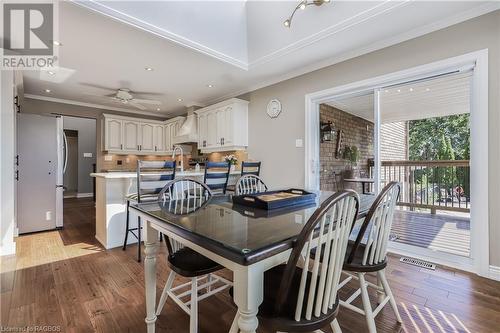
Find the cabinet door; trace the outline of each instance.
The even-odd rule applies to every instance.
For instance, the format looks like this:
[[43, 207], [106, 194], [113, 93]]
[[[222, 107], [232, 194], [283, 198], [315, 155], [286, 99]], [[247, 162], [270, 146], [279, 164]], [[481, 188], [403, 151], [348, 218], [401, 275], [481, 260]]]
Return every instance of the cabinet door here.
[[171, 134], [171, 124], [166, 124], [164, 127], [165, 146], [165, 151], [170, 152], [172, 147]]
[[207, 118], [206, 114], [200, 114], [198, 117], [198, 147], [201, 148], [205, 148], [207, 145]]
[[123, 151], [139, 151], [139, 141], [140, 123], [133, 121], [123, 121]]
[[141, 139], [139, 144], [140, 146], [140, 151], [145, 152], [154, 152], [155, 150], [154, 139], [154, 125], [149, 123], [141, 123], [140, 128], [140, 137]]
[[223, 108], [216, 110], [216, 134], [217, 138], [216, 143], [217, 146], [222, 146], [223, 139], [225, 135], [225, 112], [224, 108]]
[[165, 147], [165, 130], [163, 125], [155, 125], [154, 128], [154, 150], [158, 152], [162, 152], [166, 150]]
[[105, 118], [105, 150], [122, 150], [122, 134], [123, 124], [122, 120], [113, 119]]
[[218, 146], [217, 127], [217, 116], [216, 112], [210, 112], [208, 113], [207, 114], [207, 136], [206, 134], [207, 142], [207, 148], [214, 147]]
[[224, 129], [222, 139], [222, 145], [227, 146], [232, 145], [234, 144], [233, 135], [234, 128], [233, 119], [233, 109], [230, 105], [224, 109]]

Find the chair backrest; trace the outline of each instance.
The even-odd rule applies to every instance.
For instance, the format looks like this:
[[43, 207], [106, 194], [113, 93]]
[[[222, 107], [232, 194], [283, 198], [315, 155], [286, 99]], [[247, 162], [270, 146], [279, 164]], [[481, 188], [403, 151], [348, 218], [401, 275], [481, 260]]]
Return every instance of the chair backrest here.
[[243, 175], [238, 181], [235, 187], [235, 191], [236, 195], [250, 194], [254, 193], [267, 192], [268, 188], [261, 178], [255, 175]]
[[[292, 292], [290, 288], [300, 256], [305, 253], [305, 261], [302, 271], [295, 309], [295, 321], [311, 320], [312, 316], [318, 317], [332, 309], [337, 300], [337, 291], [348, 242], [348, 238], [359, 209], [359, 201], [357, 193], [351, 190], [346, 190], [334, 194], [324, 201], [308, 220], [297, 239], [285, 269], [280, 285], [274, 311], [277, 316], [284, 310], [283, 306]], [[312, 260], [312, 269], [309, 280], [308, 275], [311, 260], [309, 254], [315, 247], [317, 255]], [[322, 257], [319, 253], [323, 253]]]
[[226, 162], [207, 162], [205, 166], [204, 183], [213, 191], [221, 192], [225, 194], [226, 192], [229, 176], [230, 168], [230, 164]]
[[370, 208], [362, 224], [355, 242], [347, 259], [347, 263], [352, 263], [358, 250], [364, 251], [363, 256], [362, 265], [375, 265], [386, 261], [387, 247], [390, 233], [396, 204], [400, 193], [400, 184], [397, 182], [389, 182], [382, 190]]
[[248, 175], [252, 175], [259, 176], [260, 174], [261, 162], [256, 162], [242, 161], [241, 166], [241, 176]]
[[[180, 178], [167, 183], [158, 195], [158, 201], [163, 202], [168, 202], [167, 213], [177, 215], [184, 215], [192, 213], [205, 205], [212, 196], [212, 193], [209, 187], [205, 184], [194, 179], [186, 178]], [[176, 252], [184, 247], [183, 244], [169, 237], [165, 237], [167, 248], [170, 256], [174, 256]]]
[[175, 179], [175, 175], [176, 161], [153, 161], [137, 160], [137, 201], [141, 203], [141, 196], [158, 194], [168, 182]]

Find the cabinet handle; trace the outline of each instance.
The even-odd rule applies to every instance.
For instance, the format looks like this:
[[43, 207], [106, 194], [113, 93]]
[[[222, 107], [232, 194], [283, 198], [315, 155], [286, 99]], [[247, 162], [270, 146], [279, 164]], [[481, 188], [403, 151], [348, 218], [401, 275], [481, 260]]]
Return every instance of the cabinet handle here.
[[123, 144], [120, 144], [120, 150], [123, 150]]
[[157, 146], [155, 146], [155, 151], [157, 151]]

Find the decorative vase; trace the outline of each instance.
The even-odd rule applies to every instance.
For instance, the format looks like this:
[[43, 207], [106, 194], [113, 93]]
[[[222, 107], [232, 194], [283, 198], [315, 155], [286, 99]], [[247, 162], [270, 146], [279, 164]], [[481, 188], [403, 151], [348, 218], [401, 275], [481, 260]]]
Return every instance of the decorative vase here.
[[235, 164], [231, 164], [230, 167], [230, 172], [234, 172], [235, 170], [236, 165]]

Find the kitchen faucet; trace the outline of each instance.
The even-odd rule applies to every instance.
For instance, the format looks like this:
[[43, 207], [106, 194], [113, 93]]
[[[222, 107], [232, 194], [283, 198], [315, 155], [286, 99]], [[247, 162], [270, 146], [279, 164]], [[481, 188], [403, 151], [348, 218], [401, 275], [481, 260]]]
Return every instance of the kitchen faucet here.
[[177, 150], [181, 151], [180, 152], [181, 159], [180, 160], [180, 171], [182, 172], [184, 171], [183, 166], [183, 150], [181, 146], [177, 145], [175, 145], [174, 148], [172, 155], [172, 159], [176, 160], [175, 159], [175, 158]]

